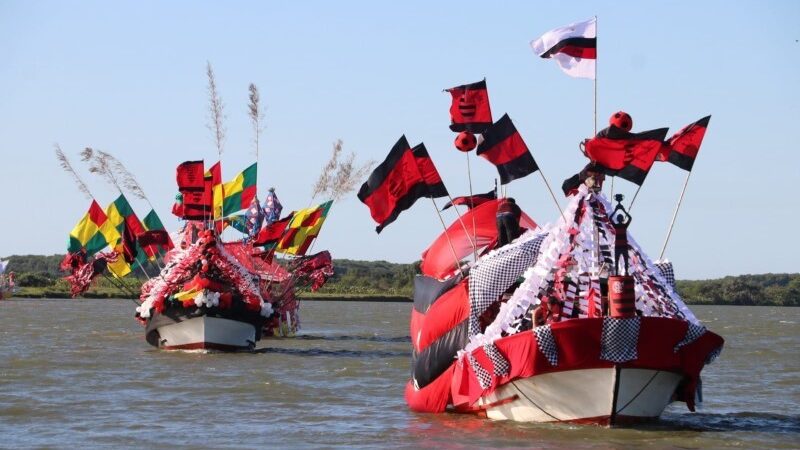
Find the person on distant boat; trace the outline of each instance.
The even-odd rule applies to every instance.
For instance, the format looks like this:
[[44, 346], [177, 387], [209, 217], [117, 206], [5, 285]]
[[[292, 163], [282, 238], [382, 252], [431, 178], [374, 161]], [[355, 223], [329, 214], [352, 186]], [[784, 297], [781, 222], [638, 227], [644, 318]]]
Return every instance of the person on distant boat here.
[[504, 246], [514, 240], [521, 234], [519, 224], [522, 214], [521, 210], [513, 198], [505, 198], [499, 203], [496, 215], [498, 234], [498, 247]]
[[[618, 275], [628, 275], [629, 265], [629, 249], [627, 237], [627, 230], [632, 218], [622, 205], [623, 194], [616, 194], [615, 199], [618, 203], [612, 214], [612, 222], [615, 232], [615, 267]], [[624, 261], [624, 265], [620, 268], [620, 259]]]

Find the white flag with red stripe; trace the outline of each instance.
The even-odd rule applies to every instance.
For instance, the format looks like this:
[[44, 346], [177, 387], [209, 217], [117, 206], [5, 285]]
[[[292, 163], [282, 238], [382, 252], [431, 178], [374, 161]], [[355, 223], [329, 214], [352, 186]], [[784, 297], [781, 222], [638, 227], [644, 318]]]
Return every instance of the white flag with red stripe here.
[[586, 21], [575, 23], [549, 31], [536, 40], [531, 42], [531, 46], [536, 54], [543, 58], [551, 58], [555, 60], [564, 72], [573, 77], [595, 79], [596, 41], [596, 17]]

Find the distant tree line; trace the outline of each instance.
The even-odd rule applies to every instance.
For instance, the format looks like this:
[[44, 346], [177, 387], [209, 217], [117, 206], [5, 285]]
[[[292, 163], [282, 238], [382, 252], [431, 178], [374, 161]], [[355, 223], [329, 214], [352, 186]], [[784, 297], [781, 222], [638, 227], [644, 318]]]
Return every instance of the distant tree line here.
[[[800, 306], [800, 274], [763, 274], [755, 275], [728, 276], [720, 279], [704, 280], [677, 280], [677, 290], [687, 303], [694, 304], [766, 305], [787, 306]], [[360, 261], [345, 259], [335, 259], [334, 264], [335, 274], [321, 290], [322, 294], [349, 296], [397, 296], [412, 297], [414, 277], [419, 271], [419, 262], [408, 264], [400, 264], [383, 261]], [[64, 275], [58, 268], [64, 255], [12, 255], [7, 269], [16, 272], [19, 286], [40, 295], [58, 296], [67, 290], [66, 283], [61, 279]], [[101, 277], [97, 290], [105, 292], [110, 296], [114, 295], [113, 286]], [[145, 279], [144, 275], [138, 270], [125, 281], [129, 287], [136, 287], [136, 278]], [[153, 265], [145, 268], [152, 276], [158, 273], [158, 268]]]

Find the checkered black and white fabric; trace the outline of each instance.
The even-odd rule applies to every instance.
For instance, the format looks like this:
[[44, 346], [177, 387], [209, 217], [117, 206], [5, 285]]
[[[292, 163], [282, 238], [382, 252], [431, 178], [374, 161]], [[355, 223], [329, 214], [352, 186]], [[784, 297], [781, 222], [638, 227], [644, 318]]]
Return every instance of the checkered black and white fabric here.
[[471, 355], [469, 355], [468, 358], [470, 365], [475, 373], [478, 379], [480, 386], [484, 389], [488, 388], [492, 382], [492, 378], [488, 371], [482, 367], [478, 361]]
[[513, 243], [494, 252], [481, 259], [476, 266], [471, 269], [469, 281], [470, 315], [469, 330], [471, 336], [481, 332], [478, 317], [488, 308], [524, 273], [526, 269], [535, 263], [540, 251], [541, 244], [547, 234], [543, 234], [519, 243]]
[[493, 371], [494, 375], [499, 376], [504, 376], [508, 375], [510, 368], [509, 364], [505, 357], [498, 351], [497, 347], [493, 344], [485, 344], [483, 347], [484, 351], [493, 363]]
[[722, 345], [711, 352], [706, 358], [705, 362], [703, 362], [707, 365], [710, 364], [715, 361], [717, 357], [721, 354], [722, 349]]
[[691, 323], [689, 323], [686, 333], [684, 337], [679, 343], [674, 346], [674, 352], [676, 352], [681, 348], [695, 341], [699, 338], [706, 332], [706, 328], [704, 326]]
[[558, 350], [549, 324], [533, 328], [533, 332], [536, 337], [536, 340], [539, 351], [544, 355], [552, 366], [558, 366]]
[[640, 317], [620, 319], [616, 318], [606, 317], [604, 319], [601, 340], [601, 359], [617, 363], [627, 362], [638, 358], [638, 352], [637, 348], [640, 325]]
[[662, 261], [657, 261], [653, 263], [659, 270], [664, 278], [674, 290], [675, 286], [675, 278], [673, 264], [669, 261], [666, 260]]

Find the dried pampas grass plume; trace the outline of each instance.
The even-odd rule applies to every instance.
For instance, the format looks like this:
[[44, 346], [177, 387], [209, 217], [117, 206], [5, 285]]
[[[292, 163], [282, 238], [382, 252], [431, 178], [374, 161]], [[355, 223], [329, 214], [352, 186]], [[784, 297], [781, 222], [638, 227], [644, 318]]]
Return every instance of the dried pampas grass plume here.
[[338, 201], [346, 195], [354, 190], [357, 184], [367, 175], [374, 165], [375, 161], [369, 161], [360, 166], [355, 165], [356, 154], [353, 151], [342, 160], [340, 160], [343, 148], [343, 141], [340, 139], [333, 144], [333, 150], [330, 158], [324, 166], [320, 175], [313, 187], [312, 200], [318, 196], [323, 194], [331, 200]]
[[249, 95], [248, 114], [250, 118], [253, 129], [254, 137], [255, 155], [257, 162], [259, 157], [259, 147], [260, 135], [264, 128], [262, 123], [263, 117], [263, 113], [260, 106], [260, 94], [255, 84], [251, 83], [249, 86]]
[[54, 144], [56, 156], [59, 162], [59, 165], [68, 173], [72, 176], [80, 192], [84, 194], [87, 199], [93, 199], [93, 197], [87, 186], [77, 173], [61, 149], [59, 144]]
[[210, 62], [207, 62], [208, 91], [209, 99], [209, 122], [207, 126], [214, 136], [216, 146], [220, 157], [223, 151], [223, 145], [226, 131], [224, 127], [224, 106], [218, 92], [214, 72]]

